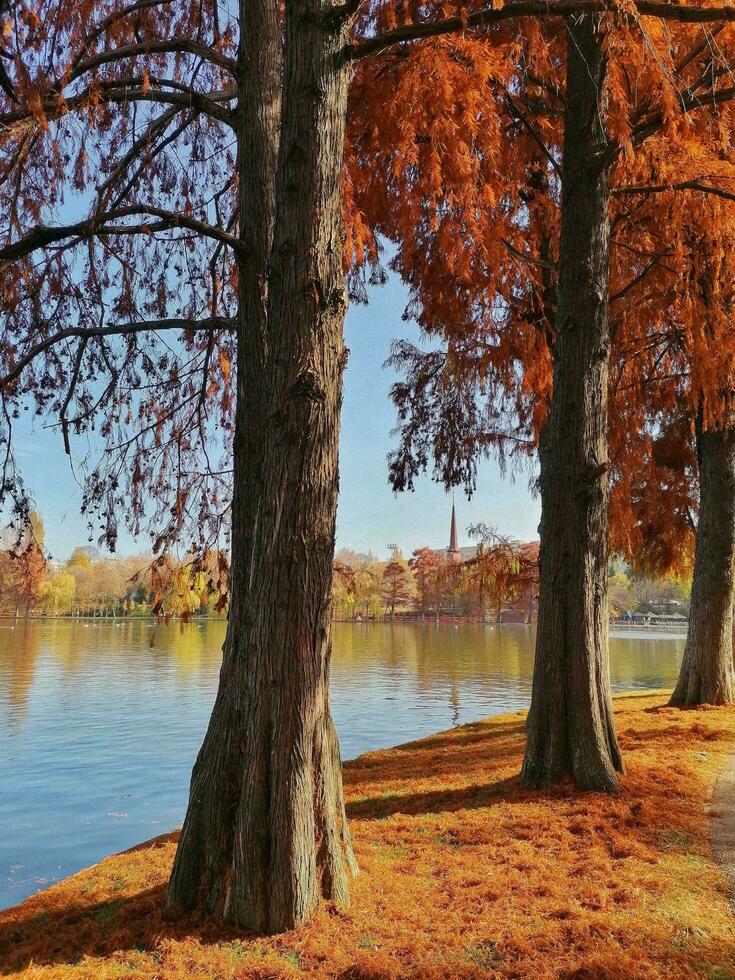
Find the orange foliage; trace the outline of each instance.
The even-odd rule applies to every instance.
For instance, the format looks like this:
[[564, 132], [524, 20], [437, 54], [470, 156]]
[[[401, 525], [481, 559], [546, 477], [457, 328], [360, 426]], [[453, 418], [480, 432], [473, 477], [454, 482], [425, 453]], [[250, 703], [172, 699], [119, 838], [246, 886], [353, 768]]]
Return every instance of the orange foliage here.
[[[4, 393], [10, 418], [30, 404], [38, 416], [68, 414], [72, 436], [95, 429], [109, 451], [86, 484], [85, 512], [114, 548], [121, 513], [135, 533], [149, 527], [157, 555], [192, 527], [200, 551], [225, 538], [231, 489], [231, 447], [236, 353], [230, 331], [183, 328], [205, 315], [229, 317], [237, 312], [237, 264], [227, 244], [237, 231], [238, 168], [229, 112], [237, 97], [234, 64], [240, 30], [235, 8], [208, 0], [128, 5], [117, 0], [33, 0], [2, 25], [12, 39], [10, 72], [18, 106], [0, 101], [0, 211], [9, 215], [8, 240], [23, 242], [39, 224], [56, 225], [61, 202], [109, 221], [101, 238], [75, 232], [43, 262], [26, 252], [0, 267], [0, 376], [14, 370], [18, 357], [48, 337], [49, 327], [37, 309], [53, 310], [61, 323], [97, 323], [101, 290], [116, 321], [182, 319], [173, 346], [156, 329], [40, 352]], [[435, 463], [451, 483], [474, 482], [473, 450], [522, 457], [533, 451], [550, 399], [564, 89], [564, 22], [559, 18], [525, 17], [411, 44], [396, 45], [356, 63], [352, 78], [343, 185], [344, 251], [354, 297], [366, 299], [366, 283], [383, 281], [381, 240], [390, 242], [392, 266], [412, 290], [408, 313], [448, 347], [437, 380], [437, 398], [447, 396], [447, 426], [438, 432]], [[712, 238], [716, 276], [733, 251], [722, 238], [732, 214], [734, 108], [727, 100], [735, 49], [733, 24], [707, 26], [636, 17], [632, 3], [618, 3], [609, 14], [610, 132], [617, 145], [611, 284], [616, 354], [645, 378], [674, 317], [688, 364], [695, 366], [690, 389], [710, 392], [710, 416], [718, 416], [716, 358], [725, 325], [722, 317], [709, 338], [701, 328], [696, 287], [699, 242]], [[363, 0], [352, 37], [358, 43], [397, 26], [473, 14], [487, 1]], [[428, 420], [418, 414], [418, 465], [393, 467], [394, 484], [410, 485], [421, 458]], [[706, 184], [731, 196], [713, 199], [696, 190], [665, 191], [683, 182]], [[410, 369], [415, 352], [409, 346], [396, 350], [397, 363]], [[9, 487], [20, 497], [15, 468], [6, 464]], [[625, 188], [656, 185], [662, 192], [632, 194]], [[643, 425], [635, 412], [625, 423]], [[163, 234], [181, 225], [187, 234]]]
[[[396, 488], [412, 487], [417, 474], [428, 468], [447, 485], [475, 488], [477, 457], [492, 454], [521, 461], [534, 451], [551, 396], [564, 98], [564, 26], [530, 19], [491, 28], [485, 36], [448, 36], [399, 53], [379, 65], [361, 64], [353, 86], [347, 202], [362, 237], [367, 227], [390, 240], [394, 252], [390, 263], [413, 290], [408, 312], [440, 346], [436, 351], [406, 343], [395, 344], [391, 363], [405, 378], [393, 388], [402, 440], [391, 461], [391, 479]], [[711, 35], [699, 26], [633, 20], [609, 25], [609, 126], [615, 157], [611, 214], [610, 324], [612, 336], [610, 438], [613, 547], [660, 571], [682, 566], [690, 557], [697, 487], [689, 446], [682, 442], [676, 467], [661, 467], [652, 456], [661, 433], [702, 404], [707, 426], [722, 423], [734, 381], [735, 211], [735, 110], [717, 86], [730, 76], [735, 52], [735, 26], [718, 24]], [[378, 251], [348, 242], [352, 260]]]
[[723, 877], [711, 860], [707, 808], [716, 775], [735, 746], [735, 709], [680, 711], [664, 708], [662, 696], [617, 698], [616, 722], [629, 764], [619, 797], [577, 793], [567, 787], [543, 794], [519, 791], [516, 779], [523, 745], [523, 719], [519, 713], [474, 724], [394, 749], [369, 754], [345, 766], [347, 805], [362, 873], [353, 886], [353, 908], [321, 907], [309, 925], [279, 937], [250, 938], [196, 918], [169, 914], [164, 910], [164, 890], [174, 850], [175, 834], [106, 860], [0, 915], [0, 961], [3, 971], [30, 978], [194, 978], [350, 977], [376, 980], [394, 977], [581, 977], [595, 978], [725, 976], [735, 975], [735, 931]]

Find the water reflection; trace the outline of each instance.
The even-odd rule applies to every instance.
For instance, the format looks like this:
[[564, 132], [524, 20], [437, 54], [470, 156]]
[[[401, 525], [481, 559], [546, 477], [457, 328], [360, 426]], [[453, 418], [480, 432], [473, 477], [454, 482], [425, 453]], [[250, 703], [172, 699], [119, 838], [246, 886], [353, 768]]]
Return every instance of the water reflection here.
[[[0, 907], [17, 901], [51, 881], [179, 823], [183, 815], [191, 767], [203, 734], [216, 690], [224, 623], [154, 626], [142, 619], [115, 622], [51, 620], [31, 623], [0, 621], [0, 809]], [[374, 748], [389, 746], [494, 713], [524, 708], [530, 697], [534, 633], [526, 626], [460, 626], [427, 624], [335, 624], [332, 678], [332, 705], [345, 759]], [[624, 636], [611, 642], [611, 676], [616, 690], [674, 686], [684, 639]]]
[[39, 631], [22, 625], [16, 628], [0, 623], [0, 691], [0, 704], [8, 714], [9, 725], [19, 727], [25, 718], [29, 696], [40, 646], [40, 638]]

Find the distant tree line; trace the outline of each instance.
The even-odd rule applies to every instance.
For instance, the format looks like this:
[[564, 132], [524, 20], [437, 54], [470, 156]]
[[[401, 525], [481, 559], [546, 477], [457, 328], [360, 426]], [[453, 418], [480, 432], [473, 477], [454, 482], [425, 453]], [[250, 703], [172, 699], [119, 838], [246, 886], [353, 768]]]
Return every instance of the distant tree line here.
[[48, 560], [44, 546], [44, 528], [40, 516], [33, 514], [30, 527], [18, 538], [11, 527], [0, 533], [0, 616], [82, 616], [105, 617], [134, 616], [183, 617], [223, 614], [227, 603], [227, 565], [219, 554], [214, 553], [195, 563], [185, 558], [179, 561], [168, 558], [162, 562], [145, 555], [109, 558], [102, 557], [95, 548], [77, 547], [65, 563]]
[[610, 568], [608, 580], [610, 617], [621, 618], [627, 613], [671, 615], [675, 613], [684, 616], [689, 613], [691, 590], [691, 573], [672, 573], [656, 576], [638, 571], [626, 565], [620, 566], [613, 561]]
[[[517, 543], [501, 538], [481, 526], [483, 538], [474, 556], [460, 562], [452, 561], [443, 550], [425, 547], [415, 550], [408, 560], [396, 549], [388, 561], [380, 561], [372, 554], [343, 549], [335, 557], [333, 593], [335, 618], [341, 620], [393, 618], [410, 614], [426, 617], [458, 616], [502, 622], [510, 613], [516, 621], [532, 622], [536, 613], [538, 593], [538, 542]], [[658, 575], [630, 565], [618, 557], [610, 561], [608, 579], [610, 617], [617, 620], [629, 613], [688, 614], [691, 588], [691, 569]]]
[[504, 612], [512, 607], [530, 622], [538, 587], [538, 543], [516, 544], [489, 535], [477, 547], [476, 554], [465, 561], [454, 561], [443, 551], [426, 547], [415, 550], [408, 560], [396, 549], [388, 562], [380, 562], [371, 554], [360, 554], [343, 548], [336, 556], [333, 592], [335, 617], [339, 619], [394, 618], [397, 613], [413, 613], [423, 616], [456, 616], [484, 618], [490, 614], [498, 622], [502, 622]]

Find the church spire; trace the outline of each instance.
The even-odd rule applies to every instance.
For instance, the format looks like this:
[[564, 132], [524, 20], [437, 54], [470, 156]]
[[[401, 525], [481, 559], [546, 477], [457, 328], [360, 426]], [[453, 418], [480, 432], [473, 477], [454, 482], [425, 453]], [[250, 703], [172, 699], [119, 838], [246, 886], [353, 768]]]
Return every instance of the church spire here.
[[447, 554], [450, 560], [456, 560], [460, 555], [458, 544], [456, 518], [455, 505], [453, 499], [451, 520], [450, 539], [449, 547], [447, 550]]

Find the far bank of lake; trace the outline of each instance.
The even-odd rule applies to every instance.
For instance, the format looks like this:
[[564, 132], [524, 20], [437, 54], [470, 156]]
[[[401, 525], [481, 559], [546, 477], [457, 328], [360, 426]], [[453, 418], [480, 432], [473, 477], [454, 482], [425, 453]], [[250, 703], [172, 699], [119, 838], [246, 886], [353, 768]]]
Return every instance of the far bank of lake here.
[[[9, 906], [49, 884], [118, 851], [177, 826], [183, 817], [191, 768], [203, 736], [216, 688], [225, 623], [215, 622], [155, 626], [144, 620], [44, 620], [27, 623], [0, 620], [0, 859], [0, 907]], [[331, 701], [345, 759], [495, 714], [526, 708], [530, 697], [534, 632], [530, 626], [411, 623], [335, 623]], [[613, 627], [611, 642], [611, 675], [614, 691], [674, 687], [685, 637], [627, 629], [619, 635]]]

